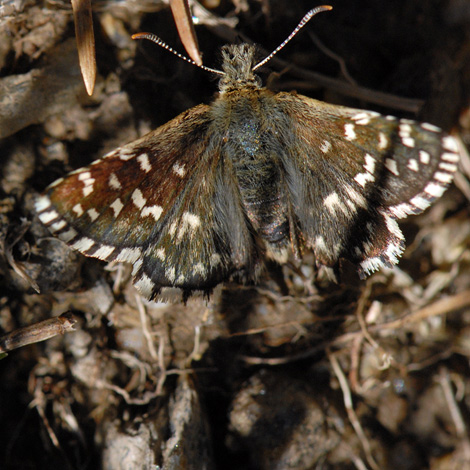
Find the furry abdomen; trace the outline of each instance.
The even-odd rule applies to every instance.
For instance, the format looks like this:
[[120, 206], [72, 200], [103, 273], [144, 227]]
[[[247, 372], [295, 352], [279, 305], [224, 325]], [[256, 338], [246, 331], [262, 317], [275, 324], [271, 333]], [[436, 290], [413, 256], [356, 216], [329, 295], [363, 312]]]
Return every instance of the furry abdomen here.
[[285, 151], [279, 140], [279, 124], [283, 117], [277, 113], [272, 92], [254, 88], [245, 93], [245, 90], [236, 90], [235, 95], [231, 100], [231, 92], [225, 93], [225, 99], [216, 101], [214, 108], [214, 120], [224, 131], [222, 154], [225, 161], [231, 165], [239, 188], [241, 201], [248, 219], [257, 234], [268, 244], [268, 248], [275, 251], [281, 250], [289, 240], [289, 226], [287, 214], [287, 187], [283, 178], [282, 157], [281, 152]]

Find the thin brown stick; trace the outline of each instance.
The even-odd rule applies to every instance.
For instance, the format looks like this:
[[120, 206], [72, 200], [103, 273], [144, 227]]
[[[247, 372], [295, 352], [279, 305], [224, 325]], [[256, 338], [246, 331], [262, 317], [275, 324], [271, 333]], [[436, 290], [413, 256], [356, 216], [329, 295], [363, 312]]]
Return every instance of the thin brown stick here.
[[[406, 325], [416, 323], [426, 318], [444, 314], [470, 306], [470, 288], [458, 294], [438, 300], [432, 304], [409, 314], [397, 320], [372, 326], [368, 328], [369, 333], [376, 333], [380, 331], [397, 329], [406, 327]], [[301, 353], [285, 357], [273, 358], [264, 358], [245, 356], [240, 358], [248, 364], [257, 365], [264, 364], [274, 366], [305, 359], [325, 350], [328, 347], [334, 346], [339, 347], [350, 342], [359, 335], [363, 335], [362, 330], [348, 333], [346, 333], [340, 336], [333, 341], [323, 342], [319, 344], [315, 347]]]
[[362, 447], [368, 463], [372, 469], [379, 470], [379, 467], [373, 457], [370, 443], [366, 436], [353, 407], [353, 402], [348, 382], [344, 374], [336, 357], [336, 355], [327, 350], [328, 357], [333, 370], [337, 378], [343, 393], [344, 404], [347, 412], [348, 418], [355, 431], [358, 438], [361, 443]]
[[20, 328], [0, 337], [0, 352], [6, 352], [34, 343], [44, 341], [60, 334], [65, 334], [66, 332], [73, 331], [77, 320], [70, 312], [66, 312], [58, 317], [49, 319], [26, 327]]

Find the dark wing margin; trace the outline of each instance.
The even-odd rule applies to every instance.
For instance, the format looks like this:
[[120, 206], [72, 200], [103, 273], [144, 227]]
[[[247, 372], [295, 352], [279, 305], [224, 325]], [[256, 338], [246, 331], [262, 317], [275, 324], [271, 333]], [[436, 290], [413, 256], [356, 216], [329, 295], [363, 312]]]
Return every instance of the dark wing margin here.
[[441, 196], [452, 180], [459, 160], [458, 146], [455, 140], [434, 125], [386, 116], [374, 112], [329, 105], [303, 96], [282, 93], [278, 95], [280, 105], [290, 118], [285, 133], [288, 158], [284, 163], [295, 212], [307, 246], [313, 249], [319, 264], [335, 267], [340, 257], [346, 258], [357, 264], [361, 278], [383, 266], [390, 267], [396, 264], [404, 248], [404, 239], [396, 220], [425, 210], [433, 201]]

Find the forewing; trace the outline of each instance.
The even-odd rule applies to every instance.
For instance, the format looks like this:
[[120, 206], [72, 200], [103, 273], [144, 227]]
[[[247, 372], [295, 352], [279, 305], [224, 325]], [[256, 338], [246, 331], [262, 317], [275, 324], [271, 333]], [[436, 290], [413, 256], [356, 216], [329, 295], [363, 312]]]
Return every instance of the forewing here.
[[290, 193], [306, 244], [312, 247], [320, 264], [334, 266], [341, 256], [359, 264], [359, 274], [363, 276], [383, 266], [393, 266], [403, 249], [403, 236], [395, 219], [422, 212], [437, 198], [441, 196], [453, 178], [459, 158], [456, 141], [433, 125], [381, 115], [377, 113], [325, 104], [303, 96], [284, 93], [277, 95], [280, 105], [288, 117], [284, 133], [289, 157], [284, 163], [286, 169]]
[[36, 206], [40, 220], [57, 236], [75, 249], [86, 255], [108, 261], [125, 261], [133, 264], [133, 274], [136, 286], [147, 298], [153, 298], [164, 288], [179, 288], [187, 295], [195, 290], [207, 291], [231, 275], [255, 263], [255, 254], [241, 208], [238, 195], [220, 152], [221, 143], [214, 129], [208, 106], [201, 105], [186, 112], [153, 132], [134, 142], [119, 148], [88, 166], [75, 171], [53, 183], [37, 201]]

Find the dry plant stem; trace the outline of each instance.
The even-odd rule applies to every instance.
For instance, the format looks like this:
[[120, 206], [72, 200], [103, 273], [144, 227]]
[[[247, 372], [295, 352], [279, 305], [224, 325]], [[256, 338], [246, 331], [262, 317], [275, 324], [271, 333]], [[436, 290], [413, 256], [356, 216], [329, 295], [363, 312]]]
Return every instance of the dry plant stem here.
[[340, 66], [341, 72], [345, 79], [353, 86], [357, 86], [357, 82], [352, 78], [347, 69], [346, 63], [344, 59], [340, 56], [332, 51], [327, 47], [323, 43], [316, 34], [309, 30], [309, 36], [316, 46], [318, 48], [327, 56], [338, 62], [339, 66]]
[[35, 343], [49, 339], [60, 334], [64, 334], [70, 331], [74, 331], [74, 327], [77, 322], [76, 318], [70, 313], [64, 313], [58, 317], [50, 319], [22, 328], [20, 328], [0, 337], [0, 352], [5, 352], [25, 346], [29, 344]]
[[373, 458], [370, 444], [366, 436], [354, 410], [351, 393], [347, 380], [343, 372], [335, 355], [328, 350], [327, 351], [328, 357], [333, 370], [339, 382], [343, 395], [345, 407], [349, 420], [355, 431], [360, 441], [368, 463], [373, 470], [379, 470], [379, 467]]
[[[397, 320], [386, 323], [374, 325], [368, 328], [369, 333], [375, 333], [386, 330], [400, 329], [404, 327], [408, 324], [413, 324], [433, 316], [445, 314], [470, 306], [470, 288], [454, 296], [447, 297], [439, 300], [430, 305], [409, 314]], [[343, 334], [331, 342], [323, 342], [317, 345], [316, 347], [304, 352], [286, 357], [274, 358], [264, 358], [245, 356], [241, 356], [242, 360], [249, 364], [254, 365], [266, 364], [271, 366], [285, 364], [310, 357], [324, 350], [328, 347], [334, 346], [339, 347], [344, 344], [354, 340], [358, 335], [363, 335], [362, 330]]]
[[162, 333], [159, 337], [158, 360], [159, 367], [159, 371], [160, 375], [157, 384], [156, 393], [159, 395], [163, 393], [163, 388], [166, 378], [168, 374], [164, 358], [165, 344], [165, 337]]
[[194, 329], [194, 342], [193, 349], [191, 353], [185, 361], [185, 366], [188, 367], [194, 359], [196, 361], [201, 359], [199, 350], [201, 341], [200, 342], [201, 334], [201, 327], [200, 325], [196, 325]]
[[127, 404], [132, 405], [146, 405], [152, 401], [152, 400], [158, 396], [157, 392], [152, 393], [148, 393], [142, 398], [132, 398], [128, 392], [124, 389], [107, 382], [103, 381], [97, 381], [96, 386], [97, 389], [104, 389], [112, 391], [119, 395], [123, 397]]
[[202, 65], [202, 60], [199, 49], [196, 35], [188, 2], [188, 0], [170, 0], [170, 5], [172, 12], [175, 21], [179, 36], [190, 58], [198, 65]]
[[360, 393], [359, 387], [358, 370], [359, 372], [360, 358], [361, 346], [363, 342], [363, 336], [358, 336], [352, 341], [351, 350], [351, 362], [349, 376], [349, 382], [351, 385], [352, 390], [356, 393]]
[[407, 324], [416, 323], [430, 317], [448, 313], [470, 306], [470, 289], [466, 290], [453, 296], [446, 297], [426, 306], [399, 319], [386, 323], [369, 327], [369, 332], [374, 333], [382, 330], [383, 329], [397, 329], [406, 326]]
[[41, 418], [53, 445], [59, 449], [60, 445], [59, 441], [54, 431], [49, 422], [45, 413], [46, 400], [45, 396], [43, 392], [43, 380], [41, 379], [36, 382], [34, 390], [34, 398], [29, 405], [30, 408], [36, 408], [38, 413]]
[[113, 284], [112, 290], [114, 294], [116, 294], [120, 293], [123, 285], [125, 284], [126, 280], [123, 279], [124, 266], [122, 263], [118, 263], [113, 267], [116, 272], [116, 276], [114, 281]]
[[110, 353], [110, 357], [117, 359], [123, 362], [127, 367], [131, 369], [136, 367], [139, 371], [141, 383], [145, 382], [146, 378], [152, 374], [152, 370], [151, 365], [147, 363], [140, 360], [128, 352], [112, 351]]
[[135, 298], [140, 317], [142, 328], [143, 333], [146, 340], [149, 351], [152, 358], [157, 361], [159, 357], [155, 348], [153, 341], [152, 335], [149, 330], [148, 320], [145, 308], [142, 301], [142, 297], [140, 295], [136, 294]]
[[71, 0], [74, 18], [76, 38], [80, 65], [83, 79], [87, 93], [91, 96], [93, 93], [96, 77], [96, 71], [95, 44], [92, 17], [91, 0]]
[[465, 423], [456, 400], [452, 389], [451, 382], [448, 371], [444, 366], [439, 369], [439, 374], [437, 379], [442, 388], [452, 418], [456, 429], [457, 437], [462, 441], [466, 461], [470, 463], [470, 443]]
[[357, 308], [356, 313], [356, 319], [357, 317], [362, 332], [364, 336], [370, 343], [374, 348], [379, 348], [379, 346], [375, 340], [373, 339], [368, 330], [367, 327], [364, 316], [364, 312], [366, 301], [370, 298], [371, 290], [371, 283], [367, 281], [366, 286], [364, 291], [360, 297]]

